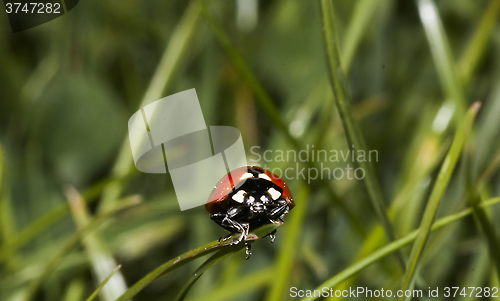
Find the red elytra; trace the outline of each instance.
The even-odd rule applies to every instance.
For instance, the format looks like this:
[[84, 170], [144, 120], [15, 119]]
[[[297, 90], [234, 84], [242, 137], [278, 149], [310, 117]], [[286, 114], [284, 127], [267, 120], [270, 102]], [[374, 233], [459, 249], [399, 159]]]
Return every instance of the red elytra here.
[[290, 210], [295, 206], [295, 204], [292, 198], [291, 193], [288, 187], [280, 177], [273, 173], [267, 170], [257, 166], [245, 166], [236, 169], [232, 171], [222, 178], [217, 184], [214, 188], [209, 197], [205, 207], [208, 213], [212, 214], [216, 213], [216, 209], [218, 204], [226, 200], [230, 192], [243, 180], [239, 179], [250, 169], [261, 171], [261, 172], [266, 174], [271, 180], [273, 183], [280, 187], [283, 191], [282, 196], [286, 201], [288, 205]]

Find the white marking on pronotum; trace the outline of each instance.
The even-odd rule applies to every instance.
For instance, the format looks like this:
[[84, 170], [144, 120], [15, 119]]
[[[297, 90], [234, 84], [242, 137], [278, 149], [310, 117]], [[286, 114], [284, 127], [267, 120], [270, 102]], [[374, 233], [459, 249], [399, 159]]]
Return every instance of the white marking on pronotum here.
[[259, 178], [260, 178], [267, 179], [265, 180], [271, 181], [271, 178], [267, 175], [263, 173], [261, 173], [260, 175], [259, 173]]
[[241, 190], [239, 191], [235, 194], [232, 197], [232, 199], [239, 203], [243, 203], [244, 201], [244, 197], [246, 193], [245, 191]]
[[249, 179], [247, 178], [252, 178], [253, 176], [253, 174], [249, 173], [244, 173], [240, 178], [240, 180]]
[[281, 193], [274, 188], [271, 187], [268, 191], [268, 192], [271, 196], [274, 199], [272, 200], [277, 200], [281, 195]]

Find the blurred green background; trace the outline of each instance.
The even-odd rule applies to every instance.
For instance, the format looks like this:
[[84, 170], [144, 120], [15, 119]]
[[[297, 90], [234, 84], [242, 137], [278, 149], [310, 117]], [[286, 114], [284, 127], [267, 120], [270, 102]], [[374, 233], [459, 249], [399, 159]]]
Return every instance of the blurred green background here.
[[[180, 212], [169, 175], [142, 174], [134, 168], [128, 142], [127, 119], [143, 105], [186, 89], [196, 88], [207, 125], [235, 126], [241, 131], [249, 159], [255, 159], [249, 148], [260, 145], [260, 150], [300, 150], [313, 145], [318, 149], [347, 151], [350, 147], [335, 105], [329, 75], [320, 1], [283, 1], [86, 1], [65, 15], [50, 22], [13, 35], [6, 14], [0, 13], [0, 300], [86, 300], [119, 263], [123, 265], [96, 298], [114, 300], [159, 265], [187, 251], [219, 238], [226, 232], [211, 221], [203, 207]], [[476, 100], [483, 104], [437, 212], [439, 218], [467, 208], [476, 198], [483, 201], [499, 195], [500, 135], [500, 27], [497, 23], [500, 0], [460, 0], [422, 1], [370, 0], [349, 1], [335, 0], [333, 5], [338, 44], [353, 114], [369, 150], [378, 150], [378, 161], [372, 163], [397, 239], [418, 228], [445, 155], [467, 108]], [[273, 245], [267, 239], [254, 243], [252, 257], [246, 262], [243, 250], [207, 270], [186, 294], [188, 300], [271, 300], [290, 299], [290, 287], [313, 289], [388, 242], [370, 205], [370, 197], [363, 181], [286, 179], [298, 206], [286, 218]], [[498, 286], [500, 207], [490, 206], [474, 219], [469, 215], [431, 234], [415, 277], [415, 288], [441, 287]], [[405, 272], [396, 255], [389, 255], [351, 277], [342, 278], [336, 289], [360, 286], [376, 289], [399, 289]], [[199, 258], [162, 276], [140, 291], [133, 300], [173, 300], [205, 258]], [[298, 162], [262, 162], [273, 168], [295, 167]], [[331, 169], [353, 162], [325, 162]], [[407, 260], [411, 245], [401, 249]]]

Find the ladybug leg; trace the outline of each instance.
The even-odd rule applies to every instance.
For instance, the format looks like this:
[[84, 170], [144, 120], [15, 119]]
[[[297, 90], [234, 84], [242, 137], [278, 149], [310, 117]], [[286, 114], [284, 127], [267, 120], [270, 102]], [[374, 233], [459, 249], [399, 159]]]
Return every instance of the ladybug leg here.
[[218, 243], [219, 241], [219, 245], [222, 242], [224, 242], [228, 240], [233, 234], [234, 233], [230, 233], [228, 234], [227, 234], [219, 238]]
[[246, 258], [244, 259], [248, 260], [251, 256], [252, 255], [251, 248], [251, 244], [246, 244]]
[[282, 219], [287, 213], [288, 215], [289, 209], [288, 204], [284, 200], [278, 204], [280, 205], [270, 211], [269, 216], [271, 220], [275, 220], [277, 219], [282, 221]]
[[[247, 238], [249, 233], [249, 228], [250, 228], [248, 223], [240, 223], [233, 220], [227, 216], [222, 220], [222, 223], [223, 227], [231, 229], [235, 232], [240, 233], [240, 234], [237, 239], [232, 243], [234, 244], [238, 244]], [[221, 238], [223, 241], [228, 239], [233, 234], [229, 234]]]
[[238, 244], [245, 240], [248, 236], [250, 227], [248, 223], [241, 223], [237, 222], [234, 218], [246, 213], [245, 212], [248, 208], [241, 206], [237, 206], [239, 207], [234, 207], [224, 213], [217, 213], [212, 215], [211, 218], [224, 228], [228, 230], [232, 233], [222, 237], [218, 241], [224, 241], [228, 239], [233, 233], [240, 233], [239, 237], [231, 244]]
[[268, 235], [271, 239], [271, 243], [273, 243], [275, 241], [276, 237], [276, 229], [273, 231]]
[[240, 227], [240, 234], [237, 239], [232, 243], [234, 244], [238, 244], [245, 240], [248, 236], [249, 232], [249, 228], [250, 228], [248, 223], [239, 223], [232, 220], [228, 220], [233, 223], [238, 227]]

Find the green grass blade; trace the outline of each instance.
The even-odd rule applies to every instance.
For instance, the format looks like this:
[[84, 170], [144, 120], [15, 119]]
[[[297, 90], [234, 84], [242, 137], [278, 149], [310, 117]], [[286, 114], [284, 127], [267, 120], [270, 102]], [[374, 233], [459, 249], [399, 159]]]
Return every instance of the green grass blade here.
[[412, 284], [416, 270], [423, 252], [426, 243], [439, 205], [443, 194], [448, 184], [459, 157], [465, 140], [473, 125], [476, 114], [480, 107], [480, 103], [475, 103], [468, 112], [463, 122], [457, 130], [452, 144], [446, 156], [439, 173], [435, 184], [431, 194], [420, 225], [418, 231], [418, 235], [413, 245], [401, 288], [403, 291], [410, 288]]
[[491, 221], [486, 210], [478, 206], [480, 202], [479, 188], [480, 184], [473, 185], [473, 173], [471, 161], [472, 161], [472, 151], [469, 151], [466, 156], [467, 162], [467, 188], [470, 207], [473, 209], [473, 215], [476, 226], [485, 239], [491, 260], [500, 279], [500, 245]]
[[293, 137], [291, 135], [284, 121], [282, 120], [280, 112], [267, 92], [258, 81], [245, 62], [243, 58], [233, 46], [227, 35], [209, 10], [204, 0], [199, 0], [200, 4], [202, 8], [202, 12], [206, 20], [209, 24], [213, 32], [216, 36], [219, 42], [226, 52], [242, 76], [252, 89], [256, 95], [257, 100], [264, 110], [272, 120], [275, 125], [279, 127], [282, 132], [286, 135], [288, 139], [296, 148], [300, 148], [298, 141]]
[[297, 199], [296, 206], [291, 214], [289, 223], [286, 230], [284, 243], [280, 247], [278, 260], [275, 265], [276, 265], [273, 282], [273, 284], [268, 292], [265, 299], [270, 301], [277, 300], [281, 300], [288, 284], [291, 274], [294, 259], [298, 248], [302, 225], [307, 211], [309, 198], [309, 191], [308, 187], [304, 185], [298, 195]]
[[[163, 95], [164, 91], [171, 85], [173, 78], [181, 62], [185, 55], [196, 30], [200, 17], [200, 10], [198, 4], [193, 0], [188, 6], [181, 20], [174, 30], [167, 47], [144, 96], [139, 107], [140, 108], [153, 101], [160, 99]], [[127, 136], [122, 145], [117, 159], [113, 167], [112, 177], [122, 178], [129, 174], [134, 166], [129, 141]], [[107, 208], [113, 205], [120, 196], [123, 185], [112, 182], [104, 189], [102, 199], [100, 205], [100, 210]]]
[[[416, 230], [397, 240], [386, 245], [354, 264], [350, 266], [326, 281], [319, 285], [316, 289], [320, 290], [324, 287], [334, 288], [334, 287], [355, 275], [363, 269], [378, 261], [409, 244], [413, 241], [417, 239], [420, 230]], [[434, 231], [452, 223], [460, 220], [465, 217], [472, 215], [473, 210], [469, 208], [466, 209], [439, 219], [433, 223], [430, 231]], [[493, 198], [480, 204], [481, 208], [485, 208], [500, 203], [500, 197]], [[313, 297], [307, 298], [307, 297], [300, 300], [302, 301], [311, 301], [316, 299], [319, 297]]]
[[486, 241], [489, 252], [490, 257], [499, 278], [500, 280], [500, 244], [498, 240], [498, 235], [496, 234], [491, 221], [485, 209], [475, 205], [472, 207], [474, 210], [474, 218], [476, 222], [477, 226], [484, 236]]
[[465, 113], [466, 103], [456, 68], [449, 45], [437, 8], [432, 0], [416, 0], [421, 21], [423, 25], [437, 71], [438, 75], [447, 97], [452, 100], [455, 105], [455, 112], [454, 116], [460, 120]]
[[86, 301], [91, 301], [95, 299], [95, 298], [104, 286], [111, 278], [121, 267], [121, 265], [118, 265], [112, 273], [105, 279], [103, 281], [99, 286]]
[[469, 83], [472, 75], [476, 69], [485, 50], [490, 36], [500, 12], [500, 0], [490, 0], [490, 2], [484, 13], [478, 26], [461, 59], [458, 64], [458, 73], [461, 81], [464, 85]]
[[345, 40], [342, 49], [342, 66], [345, 73], [348, 73], [360, 42], [363, 37], [379, 6], [380, 2], [379, 0], [357, 0], [355, 6], [353, 15], [351, 18], [345, 33]]
[[[234, 246], [230, 244], [233, 239], [236, 239], [239, 234], [235, 234], [227, 241], [220, 243], [217, 240], [184, 253], [177, 257], [166, 262], [145, 276], [131, 287], [115, 301], [125, 301], [132, 298], [153, 281], [162, 275], [171, 271], [189, 262], [202, 256], [207, 255], [216, 251], [226, 248], [238, 247], [240, 250], [245, 246], [241, 244]], [[252, 241], [259, 239], [268, 234], [281, 225], [282, 224], [269, 224], [257, 229], [252, 233], [250, 235], [247, 240]]]
[[[37, 219], [19, 232], [10, 240], [0, 247], [0, 262], [7, 260], [7, 254], [11, 254], [30, 241], [40, 233], [47, 229], [59, 221], [69, 213], [69, 207], [67, 203], [65, 203], [56, 207], [56, 208]], [[93, 185], [82, 193], [87, 204], [91, 204], [97, 200], [96, 198], [102, 191], [107, 184], [114, 181], [120, 183], [128, 179], [130, 175], [126, 176], [126, 177], [118, 179], [107, 179]]]
[[[107, 244], [101, 235], [100, 229], [94, 229], [85, 237], [81, 239], [83, 247], [89, 260], [97, 283], [102, 282], [114, 269], [117, 265], [116, 261]], [[78, 229], [84, 228], [91, 224], [92, 216], [82, 196], [74, 188], [70, 188], [65, 191], [71, 210], [74, 221]], [[127, 285], [122, 274], [118, 271], [109, 281], [107, 286], [103, 287], [99, 295], [103, 301], [114, 300], [120, 295], [127, 290]]]
[[37, 279], [32, 282], [28, 288], [25, 300], [31, 300], [32, 298], [37, 292], [41, 286], [50, 276], [57, 266], [72, 249], [76, 245], [90, 232], [114, 215], [116, 213], [133, 206], [137, 205], [141, 200], [136, 197], [130, 197], [132, 198], [127, 198], [122, 201], [120, 206], [117, 206], [112, 210], [101, 213], [95, 216], [92, 221], [85, 226], [77, 230], [54, 255], [53, 257], [48, 260]]
[[[349, 144], [353, 146], [353, 151], [368, 151], [362, 134], [356, 122], [353, 117], [349, 94], [348, 91], [346, 78], [342, 68], [339, 50], [339, 44], [335, 26], [335, 19], [333, 7], [331, 1], [327, 0], [321, 0], [321, 7], [323, 30], [323, 35], [326, 52], [330, 80], [336, 105], [344, 126], [344, 130]], [[382, 225], [390, 241], [394, 241], [396, 237], [395, 233], [388, 216], [381, 189], [370, 161], [365, 163], [363, 159], [359, 162], [354, 162], [367, 173], [363, 180], [369, 195], [372, 206], [379, 221]], [[400, 253], [399, 258], [404, 267], [404, 256]]]

